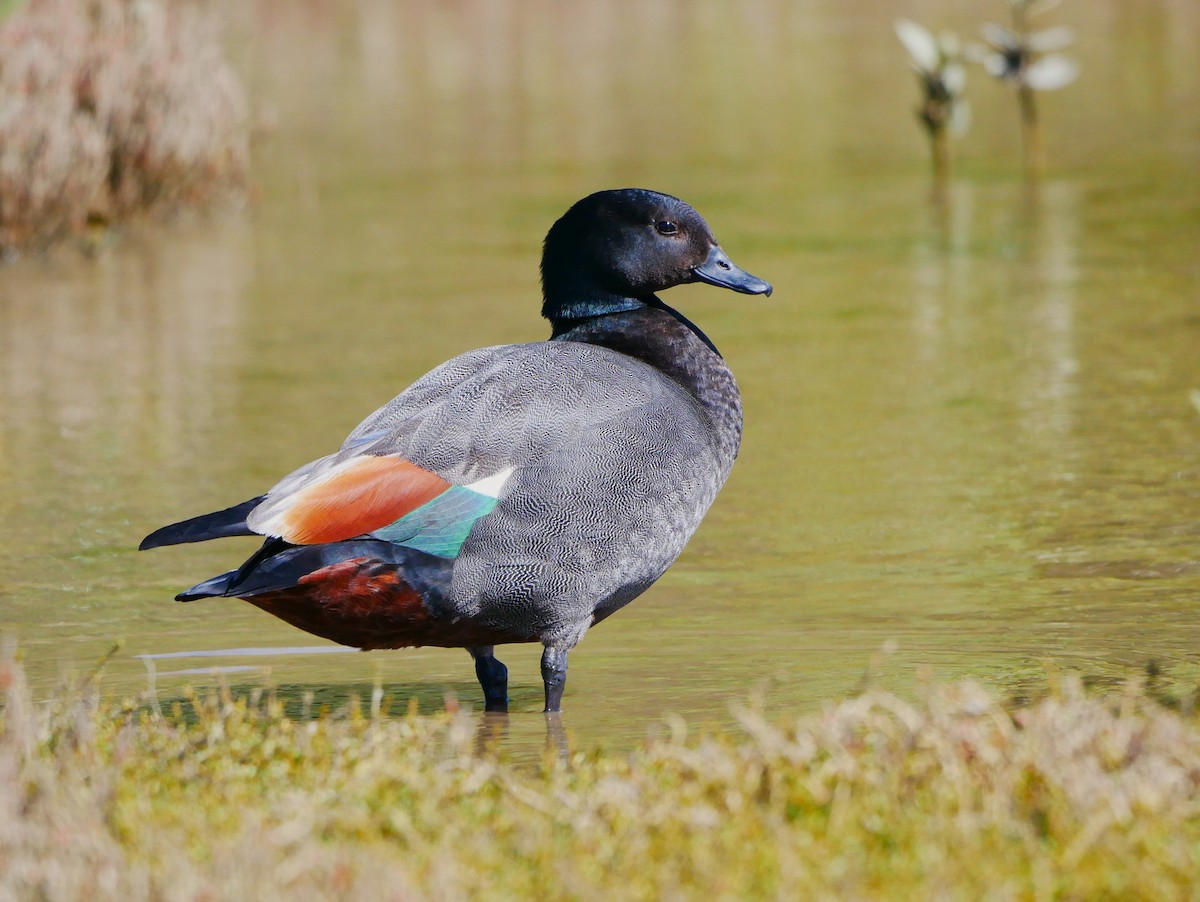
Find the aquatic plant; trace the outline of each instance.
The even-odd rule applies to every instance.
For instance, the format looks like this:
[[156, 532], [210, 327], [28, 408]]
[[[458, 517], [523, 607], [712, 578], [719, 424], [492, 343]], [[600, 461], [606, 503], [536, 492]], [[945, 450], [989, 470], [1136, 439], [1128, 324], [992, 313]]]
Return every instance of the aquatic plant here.
[[1168, 899], [1190, 897], [1200, 877], [1200, 732], [1193, 718], [1164, 708], [1135, 688], [1109, 699], [1089, 695], [1071, 680], [1029, 707], [1011, 710], [975, 684], [927, 686], [917, 702], [874, 690], [803, 717], [774, 720], [751, 704], [739, 712], [741, 735], [693, 735], [676, 720], [670, 736], [629, 754], [574, 753], [538, 768], [507, 764], [487, 743], [496, 715], [388, 715], [388, 700], [376, 691], [365, 714], [358, 705], [311, 718], [289, 717], [273, 691], [187, 693], [157, 714], [142, 701], [106, 702], [91, 688], [35, 703], [12, 656], [0, 663], [0, 898], [80, 899], [323, 898], [623, 898], [963, 898]]
[[911, 66], [917, 75], [922, 90], [922, 102], [915, 112], [930, 138], [934, 178], [940, 183], [948, 176], [951, 165], [949, 136], [962, 134], [969, 125], [970, 107], [963, 97], [966, 81], [966, 70], [962, 63], [962, 49], [956, 36], [948, 31], [936, 35], [910, 20], [900, 19], [894, 23], [896, 34], [910, 55]]
[[246, 105], [240, 83], [223, 56], [214, 12], [206, 3], [175, 0], [32, 0], [0, 22], [0, 252], [9, 257], [19, 249], [40, 247], [146, 210], [205, 203], [237, 193], [243, 184], [248, 160]]
[[1035, 92], [1062, 88], [1075, 80], [1079, 69], [1074, 61], [1061, 55], [1049, 52], [1067, 47], [1075, 39], [1070, 27], [1060, 26], [1035, 32], [1030, 30], [1029, 18], [1059, 5], [1060, 0], [1007, 0], [1012, 13], [1012, 28], [986, 22], [982, 27], [986, 48], [972, 47], [971, 53], [993, 77], [1009, 83], [1015, 88], [1019, 104], [1025, 166], [1028, 173], [1037, 175], [1045, 165]]

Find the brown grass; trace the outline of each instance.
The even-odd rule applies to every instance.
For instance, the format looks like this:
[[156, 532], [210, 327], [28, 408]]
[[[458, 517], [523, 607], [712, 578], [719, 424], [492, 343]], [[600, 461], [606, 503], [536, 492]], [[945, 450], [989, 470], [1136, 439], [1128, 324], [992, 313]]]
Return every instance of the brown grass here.
[[200, 0], [31, 0], [0, 22], [0, 251], [9, 256], [19, 249], [44, 247], [57, 240], [84, 232], [87, 226], [124, 219], [147, 210], [206, 203], [236, 193], [244, 183], [248, 160], [246, 103], [240, 83], [222, 54], [214, 11]]
[[1200, 732], [1192, 719], [1161, 707], [1135, 689], [1104, 700], [1068, 681], [1047, 698], [1013, 713], [975, 684], [930, 687], [915, 704], [876, 690], [827, 707], [822, 714], [772, 723], [750, 707], [741, 713], [742, 736], [691, 736], [677, 723], [674, 736], [629, 755], [573, 754], [537, 770], [505, 764], [481, 740], [489, 722], [463, 714], [387, 716], [386, 701], [311, 720], [290, 718], [271, 693], [191, 695], [160, 713], [135, 700], [117, 704], [70, 691], [41, 706], [33, 702], [12, 656], [0, 666], [6, 699], [0, 726], [0, 899], [428, 899], [515, 898], [598, 899], [1177, 899], [1194, 898], [1200, 879]]

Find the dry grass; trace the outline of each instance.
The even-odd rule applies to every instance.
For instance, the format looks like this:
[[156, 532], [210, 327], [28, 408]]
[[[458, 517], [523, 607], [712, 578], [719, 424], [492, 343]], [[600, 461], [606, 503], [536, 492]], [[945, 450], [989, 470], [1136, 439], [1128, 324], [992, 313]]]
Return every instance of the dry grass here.
[[235, 192], [243, 185], [248, 159], [246, 107], [241, 85], [222, 55], [214, 12], [201, 0], [31, 0], [0, 22], [0, 252], [10, 255], [19, 249], [38, 248], [85, 230], [88, 225], [120, 220], [144, 211], [208, 202]]
[[630, 755], [574, 755], [538, 770], [514, 767], [479, 749], [476, 719], [463, 714], [426, 717], [347, 712], [306, 721], [289, 718], [268, 692], [237, 699], [227, 692], [195, 696], [160, 715], [133, 701], [117, 705], [67, 693], [43, 707], [32, 703], [19, 666], [10, 659], [0, 669], [6, 700], [0, 737], [0, 898], [82, 899], [454, 899], [481, 898], [662, 899], [1178, 899], [1194, 897], [1200, 882], [1200, 732], [1191, 719], [1163, 708], [1135, 691], [1107, 700], [1089, 696], [1073, 682], [1015, 714], [973, 684], [930, 688], [917, 704], [874, 691], [792, 722], [771, 723], [747, 709], [742, 736], [673, 737]]

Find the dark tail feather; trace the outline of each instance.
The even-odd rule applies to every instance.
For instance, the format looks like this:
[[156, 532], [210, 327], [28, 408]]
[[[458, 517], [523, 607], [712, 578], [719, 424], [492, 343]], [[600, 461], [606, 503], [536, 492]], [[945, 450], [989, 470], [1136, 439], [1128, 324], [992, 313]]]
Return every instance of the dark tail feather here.
[[198, 516], [163, 527], [151, 533], [139, 544], [139, 551], [158, 547], [202, 541], [222, 537], [256, 535], [246, 524], [246, 517], [264, 499], [266, 495], [256, 497], [224, 510]]
[[238, 571], [230, 571], [215, 577], [211, 578], [176, 595], [175, 600], [185, 602], [210, 597], [224, 596]]
[[202, 583], [182, 594], [200, 593], [194, 597], [203, 597], [223, 586], [225, 594], [244, 598], [297, 586], [306, 577], [327, 567], [358, 558], [394, 565], [402, 572], [404, 582], [421, 594], [430, 597], [429, 593], [444, 596], [448, 593], [454, 561], [376, 539], [358, 539], [321, 545], [295, 546], [278, 539], [269, 539], [260, 550], [238, 570]]
[[236, 585], [239, 589], [247, 575], [251, 573], [263, 562], [285, 550], [297, 547], [281, 539], [271, 537], [240, 567], [204, 581], [176, 595], [175, 600], [185, 602], [210, 597], [227, 596]]
[[178, 594], [176, 600], [186, 602], [208, 597], [225, 596], [247, 598], [296, 586], [306, 577], [327, 567], [358, 558], [393, 565], [401, 571], [403, 582], [426, 598], [433, 596], [445, 597], [448, 593], [454, 561], [377, 539], [358, 539], [321, 545], [297, 546], [277, 538], [269, 538], [259, 550], [239, 568], [208, 579]]

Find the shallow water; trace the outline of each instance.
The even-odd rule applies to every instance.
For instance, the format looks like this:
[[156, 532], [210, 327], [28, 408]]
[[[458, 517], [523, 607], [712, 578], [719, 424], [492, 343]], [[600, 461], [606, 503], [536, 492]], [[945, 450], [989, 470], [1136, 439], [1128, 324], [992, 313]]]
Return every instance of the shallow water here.
[[[1200, 9], [1190, 0], [1068, 2], [1047, 18], [1077, 28], [1081, 82], [1043, 100], [1050, 171], [1035, 185], [1020, 178], [1014, 100], [1003, 87], [972, 72], [975, 126], [959, 144], [959, 173], [940, 203], [931, 198], [923, 138], [910, 116], [917, 92], [889, 23], [896, 13], [970, 33], [977, 18], [1004, 12], [1002, 3], [835, 4], [629, 2], [568, 12], [559, 4], [364, 0], [354, 7], [262, 2], [236, 14], [229, 35], [256, 106], [256, 197], [242, 216], [133, 229], [95, 260], [64, 252], [0, 271], [0, 623], [17, 631], [36, 687], [45, 692], [66, 668], [85, 670], [119, 639], [105, 685], [115, 693], [147, 686], [146, 655], [318, 644], [316, 640], [240, 602], [172, 603], [174, 591], [238, 563], [255, 543], [237, 540], [137, 554], [136, 542], [156, 525], [249, 498], [298, 464], [333, 448], [359, 419], [435, 364], [470, 347], [541, 337], [536, 262], [544, 229], [579, 195], [631, 183], [676, 193], [700, 208], [735, 261], [776, 285], [769, 301], [692, 286], [668, 293], [720, 346], [743, 386], [747, 429], [741, 458], [725, 491], [679, 563], [642, 599], [592, 632], [572, 657], [564, 723], [582, 744], [622, 747], [659, 728], [668, 712], [727, 725], [729, 705], [761, 690], [771, 711], [803, 711], [873, 680], [904, 689], [919, 674], [978, 677], [1004, 693], [1025, 692], [1055, 669], [1120, 680], [1154, 662], [1171, 682], [1194, 686], [1200, 669]], [[476, 706], [478, 690], [465, 652], [426, 649], [368, 653], [151, 658], [160, 694], [189, 683], [256, 682], [261, 671], [290, 695], [335, 704], [381, 680], [401, 708], [411, 696], [430, 711], [450, 692]], [[518, 755], [542, 741], [536, 647], [503, 648], [514, 700], [509, 740]]]

